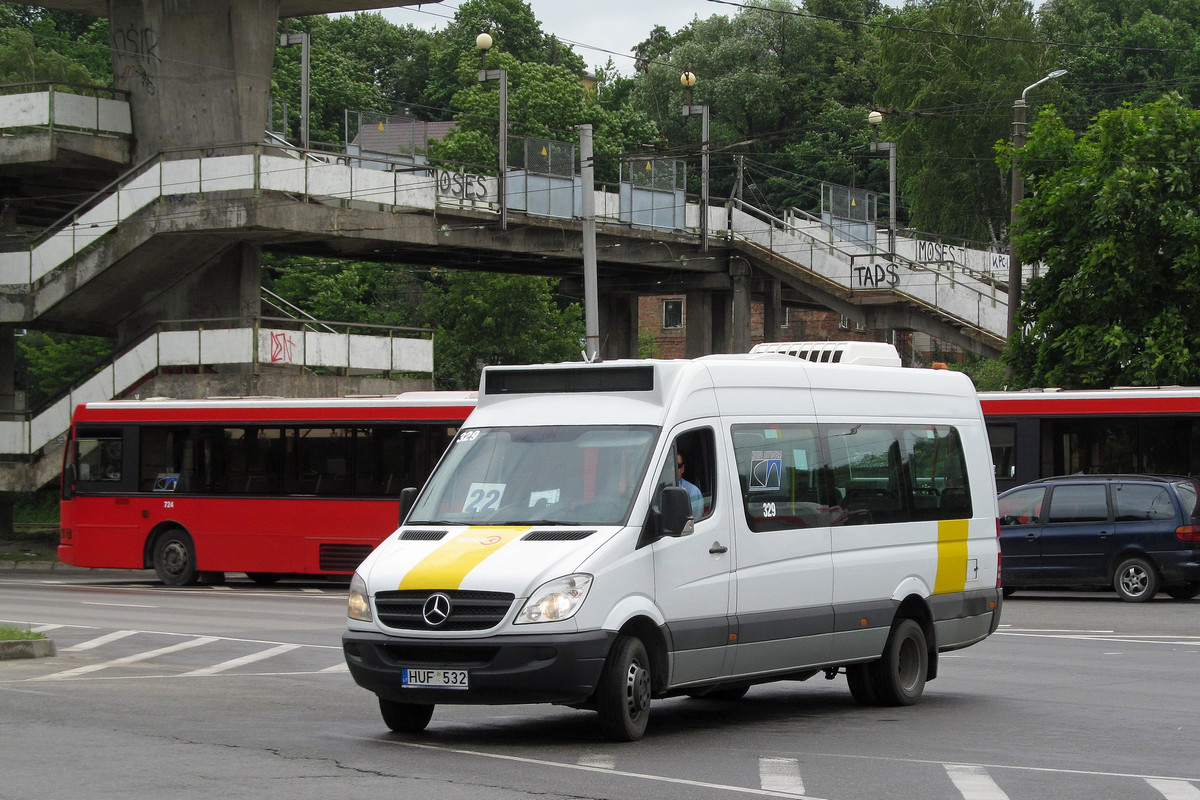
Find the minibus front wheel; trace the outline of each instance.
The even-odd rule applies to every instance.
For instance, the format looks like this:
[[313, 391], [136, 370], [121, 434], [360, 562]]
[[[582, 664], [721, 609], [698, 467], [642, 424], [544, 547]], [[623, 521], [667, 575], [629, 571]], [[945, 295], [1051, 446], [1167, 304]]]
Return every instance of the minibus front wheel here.
[[596, 707], [605, 736], [615, 741], [636, 741], [642, 737], [648, 724], [653, 681], [649, 656], [643, 642], [636, 637], [623, 635], [617, 638], [602, 673], [596, 692]]
[[420, 705], [416, 704], [403, 703], [379, 697], [379, 705], [382, 717], [385, 723], [390, 730], [401, 733], [419, 733], [426, 728], [431, 719], [434, 708], [433, 704]]

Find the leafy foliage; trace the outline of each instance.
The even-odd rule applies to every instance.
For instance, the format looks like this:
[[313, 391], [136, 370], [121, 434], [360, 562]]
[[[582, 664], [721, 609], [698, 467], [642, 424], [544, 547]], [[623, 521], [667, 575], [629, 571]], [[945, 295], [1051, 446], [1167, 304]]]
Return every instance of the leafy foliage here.
[[108, 86], [112, 84], [111, 63], [108, 51], [106, 20], [97, 20], [81, 15], [7, 3], [0, 5], [0, 84], [45, 81]]
[[32, 330], [18, 340], [17, 371], [19, 376], [18, 385], [23, 386], [27, 394], [26, 405], [30, 408], [38, 408], [44, 403], [66, 392], [80, 377], [89, 374], [113, 354], [113, 342], [106, 338], [45, 333]]
[[584, 334], [581, 309], [578, 304], [559, 300], [554, 293], [557, 281], [547, 278], [453, 271], [438, 276], [431, 307], [437, 326], [434, 343], [435, 365], [435, 385], [440, 389], [477, 389], [482, 366], [492, 364], [517, 364], [577, 360], [580, 352], [579, 340]]
[[1020, 206], [1021, 226], [1015, 239], [1022, 262], [1043, 262], [1046, 274], [1030, 283], [1021, 308], [1021, 333], [1010, 341], [1007, 356], [1019, 384], [1083, 388], [1125, 385], [1200, 384], [1200, 322], [1194, 310], [1200, 306], [1200, 224], [1194, 199], [1200, 191], [1200, 114], [1176, 94], [1154, 103], [1104, 112], [1077, 142], [1056, 111], [1042, 114], [1026, 147], [1015, 155], [1032, 194]]
[[[889, 27], [880, 36], [880, 84], [875, 98], [878, 106], [889, 111], [880, 136], [897, 142], [900, 179], [899, 194], [907, 208], [910, 224], [919, 230], [981, 242], [996, 243], [1006, 241], [1010, 206], [1010, 180], [990, 156], [995, 141], [1010, 137], [1012, 122], [1012, 105], [1025, 87], [1053, 69], [1053, 50], [1039, 43], [1029, 0], [920, 0], [888, 14]], [[1048, 98], [1057, 87], [1048, 85], [1039, 89]]]

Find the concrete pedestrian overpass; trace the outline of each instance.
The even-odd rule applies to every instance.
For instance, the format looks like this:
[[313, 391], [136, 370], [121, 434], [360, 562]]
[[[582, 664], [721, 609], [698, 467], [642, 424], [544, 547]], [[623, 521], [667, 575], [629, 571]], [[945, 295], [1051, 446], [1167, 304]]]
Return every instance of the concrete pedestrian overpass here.
[[[0, 99], [0, 180], [11, 188], [4, 230], [35, 233], [6, 237], [0, 256], [0, 406], [13, 410], [0, 418], [0, 491], [27, 491], [52, 478], [70, 410], [77, 402], [131, 394], [328, 394], [415, 388], [396, 376], [432, 372], [432, 340], [426, 331], [364, 330], [294, 318], [261, 294], [262, 251], [560, 277], [582, 295], [582, 222], [576, 214], [544, 211], [529, 192], [542, 191], [530, 176], [509, 175], [505, 227], [501, 228], [497, 175], [373, 162], [369, 157], [302, 150], [262, 135], [278, 16], [373, 8], [397, 3], [276, 0], [272, 2], [143, 0], [56, 0], [49, 7], [110, 16], [115, 90], [41, 86], [4, 87]], [[601, 355], [608, 359], [636, 355], [638, 296], [681, 292], [687, 298], [687, 355], [748, 350], [751, 302], [763, 302], [768, 338], [776, 338], [784, 306], [825, 307], [871, 327], [921, 331], [978, 353], [995, 355], [1003, 345], [1007, 314], [1007, 259], [999, 255], [899, 237], [894, 252], [845, 240], [823, 221], [795, 210], [782, 219], [740, 202], [677, 200], [668, 226], [639, 215], [627, 186], [596, 190]], [[114, 363], [38, 414], [14, 410], [12, 332], [24, 328], [114, 336], [120, 348]], [[578, 203], [578, 181], [565, 189]], [[337, 375], [314, 377], [311, 366]]]

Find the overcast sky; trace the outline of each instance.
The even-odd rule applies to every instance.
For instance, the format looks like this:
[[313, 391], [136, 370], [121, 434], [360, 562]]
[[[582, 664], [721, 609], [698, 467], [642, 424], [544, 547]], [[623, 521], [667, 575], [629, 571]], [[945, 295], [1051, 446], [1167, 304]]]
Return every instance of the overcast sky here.
[[[541, 23], [543, 31], [569, 43], [591, 68], [603, 66], [610, 56], [619, 71], [627, 75], [633, 72], [632, 47], [645, 39], [655, 25], [662, 25], [673, 33], [697, 17], [707, 18], [716, 14], [731, 16], [739, 11], [736, 7], [707, 0], [542, 0], [526, 0]], [[401, 25], [409, 24], [429, 29], [444, 27], [453, 16], [460, 0], [443, 0], [443, 2], [421, 6], [381, 9], [382, 14], [391, 22]]]

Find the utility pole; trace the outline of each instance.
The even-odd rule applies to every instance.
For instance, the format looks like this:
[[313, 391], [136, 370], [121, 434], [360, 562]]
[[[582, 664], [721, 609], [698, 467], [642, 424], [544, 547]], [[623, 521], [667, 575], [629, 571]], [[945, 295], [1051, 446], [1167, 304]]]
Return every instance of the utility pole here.
[[587, 362], [598, 361], [600, 344], [598, 320], [598, 291], [593, 143], [593, 132], [591, 124], [583, 124], [579, 126], [580, 133], [582, 241], [585, 305], [585, 340], [584, 357]]

